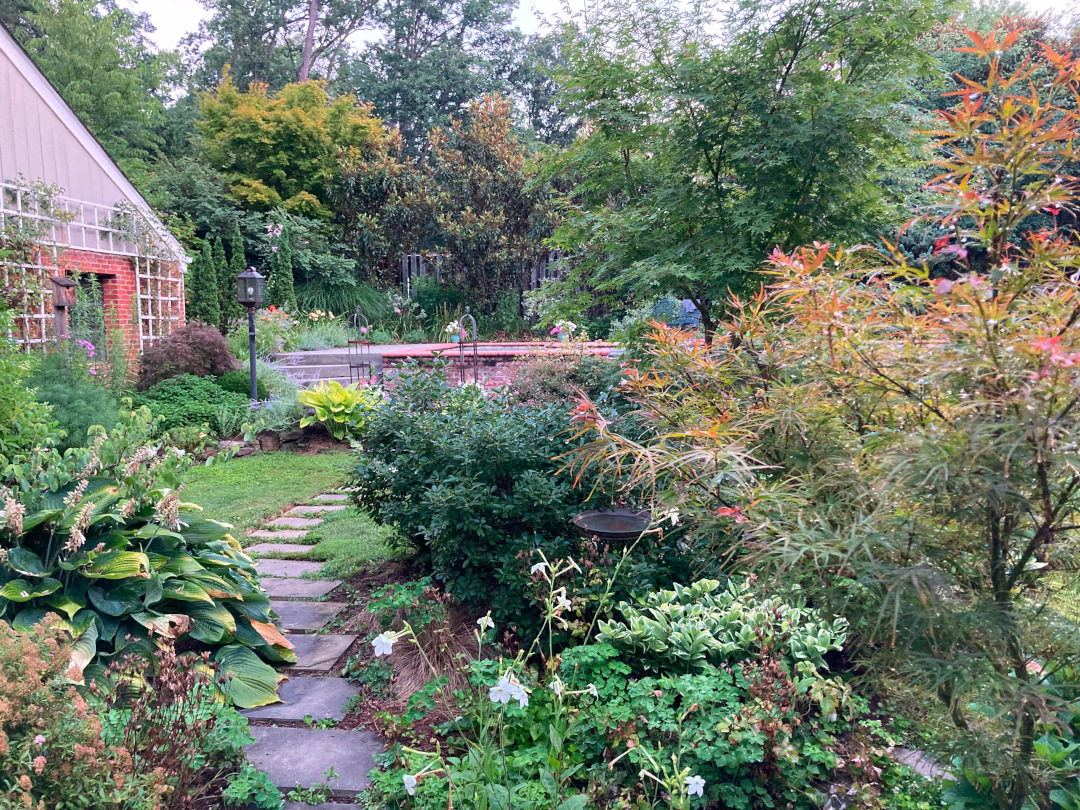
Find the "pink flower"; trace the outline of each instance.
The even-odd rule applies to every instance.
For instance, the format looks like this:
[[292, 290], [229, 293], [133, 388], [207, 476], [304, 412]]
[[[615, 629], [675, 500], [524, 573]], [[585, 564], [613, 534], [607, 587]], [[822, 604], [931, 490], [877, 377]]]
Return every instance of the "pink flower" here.
[[278, 252], [278, 248], [277, 246], [273, 246], [271, 249], [272, 253], [274, 253]]
[[361, 327], [359, 331], [360, 331], [361, 334], [366, 334], [368, 330], [368, 328], [366, 327]]
[[394, 310], [395, 314], [401, 314], [401, 309], [397, 307], [395, 307]]
[[271, 234], [273, 230], [273, 225], [269, 223], [266, 227], [266, 229], [268, 234]]
[[941, 278], [936, 281], [935, 290], [937, 295], [944, 295], [949, 293], [954, 285], [952, 280]]
[[91, 375], [95, 375], [97, 374], [97, 370], [92, 368], [88, 370]]

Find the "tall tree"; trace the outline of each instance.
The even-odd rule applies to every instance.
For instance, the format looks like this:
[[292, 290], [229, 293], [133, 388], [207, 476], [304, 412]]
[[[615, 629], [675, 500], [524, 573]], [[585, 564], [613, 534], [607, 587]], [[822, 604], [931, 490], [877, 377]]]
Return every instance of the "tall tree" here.
[[236, 299], [235, 292], [235, 278], [246, 270], [247, 264], [243, 235], [241, 230], [239, 216], [234, 221], [234, 228], [230, 238], [230, 259], [227, 271], [229, 293], [227, 297], [228, 305], [223, 307], [223, 321], [241, 317], [243, 313], [243, 308]]
[[71, 107], [116, 160], [143, 158], [155, 150], [160, 141], [156, 131], [164, 115], [164, 103], [171, 86], [169, 77], [179, 63], [176, 53], [156, 53], [148, 37], [154, 30], [147, 15], [120, 7], [115, 0], [24, 0], [14, 3], [8, 1], [3, 11], [3, 20]]
[[252, 82], [264, 82], [273, 90], [279, 90], [290, 82], [304, 81], [312, 75], [333, 80], [348, 53], [348, 39], [368, 23], [375, 0], [208, 0], [201, 1], [211, 13], [210, 18], [200, 24], [199, 30], [183, 41], [185, 58], [196, 87], [208, 89], [217, 85], [225, 75], [225, 67], [229, 66], [237, 83], [244, 89]]
[[401, 131], [407, 151], [421, 151], [426, 145], [426, 134], [435, 125], [448, 125], [450, 117], [463, 111], [467, 103], [488, 92], [504, 89], [515, 50], [521, 39], [521, 33], [509, 26], [516, 0], [385, 0], [379, 6], [374, 20], [384, 36], [367, 46], [339, 77], [338, 85], [373, 103], [376, 112], [391, 126]]
[[195, 254], [186, 279], [186, 316], [188, 321], [197, 321], [217, 327], [221, 320], [219, 280], [214, 261], [213, 249], [208, 241], [202, 240], [198, 250]]
[[251, 207], [267, 211], [284, 206], [290, 213], [328, 220], [333, 216], [328, 204], [332, 185], [337, 181], [342, 155], [377, 148], [387, 136], [379, 120], [371, 115], [370, 106], [358, 103], [355, 97], [344, 95], [331, 99], [321, 82], [286, 85], [281, 91], [271, 94], [265, 84], [253, 84], [248, 92], [240, 92], [227, 74], [215, 92], [203, 94], [198, 128], [203, 137], [204, 152], [210, 163], [229, 177], [231, 193]]
[[221, 236], [216, 236], [212, 243], [212, 254], [219, 300], [219, 320], [212, 325], [217, 326], [223, 335], [227, 333], [231, 307], [231, 303], [235, 300], [235, 286], [230, 275], [230, 267]]
[[608, 0], [593, 8], [573, 36], [564, 82], [571, 107], [588, 124], [585, 133], [554, 164], [554, 171], [573, 174], [582, 179], [565, 202], [583, 215], [567, 218], [555, 237], [563, 248], [582, 252], [569, 284], [587, 283], [603, 293], [672, 294], [695, 301], [710, 337], [730, 290], [745, 291], [756, 286], [758, 270], [775, 246], [794, 246], [810, 239], [867, 239], [895, 215], [882, 181], [900, 161], [912, 160], [908, 120], [899, 105], [912, 72], [926, 58], [916, 48], [916, 38], [933, 24], [942, 7], [932, 0], [752, 0], [718, 10], [699, 5], [686, 13], [657, 1]]

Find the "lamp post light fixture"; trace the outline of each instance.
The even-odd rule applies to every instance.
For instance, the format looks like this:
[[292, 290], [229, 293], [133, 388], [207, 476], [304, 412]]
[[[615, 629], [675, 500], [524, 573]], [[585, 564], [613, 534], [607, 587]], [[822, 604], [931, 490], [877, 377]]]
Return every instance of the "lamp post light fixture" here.
[[238, 303], [246, 307], [248, 316], [249, 336], [250, 396], [252, 404], [258, 401], [256, 366], [256, 338], [254, 314], [255, 309], [263, 304], [265, 297], [265, 278], [256, 271], [254, 267], [250, 267], [236, 277]]

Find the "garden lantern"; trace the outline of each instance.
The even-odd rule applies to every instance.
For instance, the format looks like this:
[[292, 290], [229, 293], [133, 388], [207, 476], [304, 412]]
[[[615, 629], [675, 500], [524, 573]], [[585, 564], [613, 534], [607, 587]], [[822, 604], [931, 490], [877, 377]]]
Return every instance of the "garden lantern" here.
[[248, 315], [249, 337], [250, 393], [252, 404], [258, 401], [256, 366], [256, 337], [254, 315], [255, 308], [262, 305], [265, 299], [265, 278], [256, 271], [254, 267], [250, 267], [237, 276], [237, 299], [239, 303], [246, 307]]

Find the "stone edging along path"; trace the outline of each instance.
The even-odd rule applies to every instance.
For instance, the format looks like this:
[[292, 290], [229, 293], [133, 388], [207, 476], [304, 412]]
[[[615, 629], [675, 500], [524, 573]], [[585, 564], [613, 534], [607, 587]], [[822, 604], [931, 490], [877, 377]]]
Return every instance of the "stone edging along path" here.
[[[375, 767], [373, 755], [385, 749], [381, 737], [371, 732], [297, 726], [307, 718], [329, 724], [344, 719], [347, 703], [359, 690], [346, 679], [330, 675], [359, 636], [348, 634], [326, 634], [316, 633], [347, 606], [342, 602], [320, 601], [342, 584], [340, 580], [302, 579], [304, 573], [317, 573], [322, 564], [286, 558], [306, 552], [314, 541], [307, 542], [308, 530], [321, 523], [320, 514], [347, 509], [345, 493], [324, 493], [311, 499], [313, 504], [293, 507], [284, 516], [268, 523], [276, 530], [261, 530], [251, 534], [262, 542], [244, 549], [252, 555], [278, 618], [279, 629], [292, 641], [299, 661], [283, 668], [290, 678], [279, 688], [281, 702], [245, 711], [255, 740], [245, 751], [251, 763], [268, 774], [276, 787], [284, 794], [298, 786], [308, 788], [327, 781], [324, 776], [332, 767], [338, 778], [330, 782], [330, 790], [336, 798], [352, 798], [369, 785], [368, 773]], [[286, 559], [266, 559], [259, 556], [272, 553]]]

